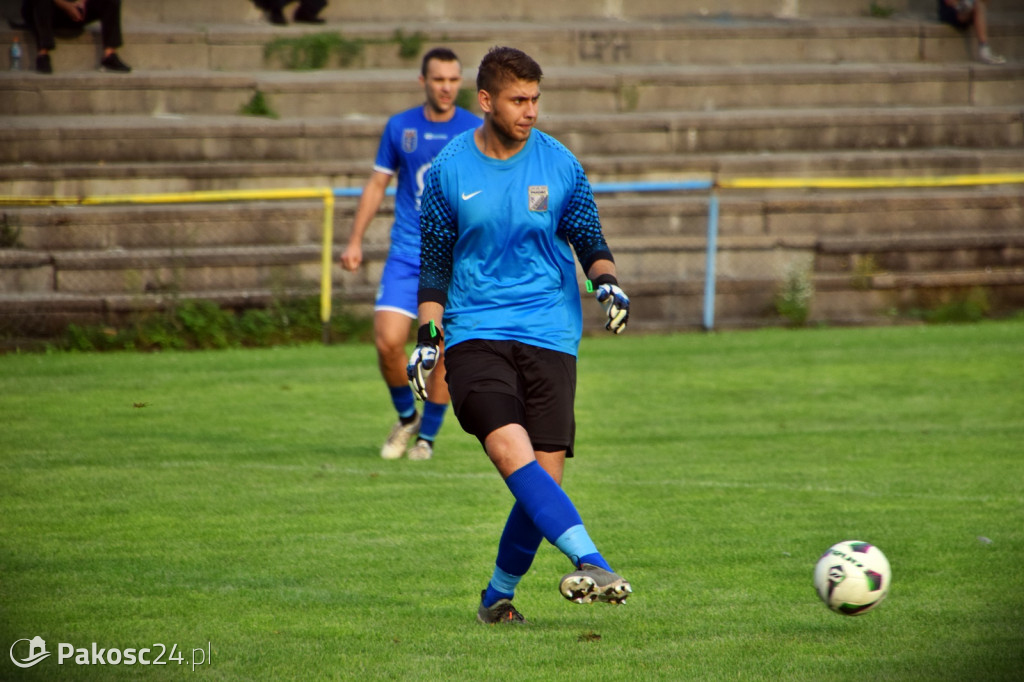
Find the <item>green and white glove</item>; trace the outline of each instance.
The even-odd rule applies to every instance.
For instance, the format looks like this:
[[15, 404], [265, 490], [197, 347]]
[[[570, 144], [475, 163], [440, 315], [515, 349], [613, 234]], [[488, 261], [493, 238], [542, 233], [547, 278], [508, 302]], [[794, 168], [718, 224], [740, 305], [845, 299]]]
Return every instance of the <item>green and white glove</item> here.
[[407, 375], [415, 397], [422, 401], [427, 401], [427, 390], [426, 385], [428, 377], [437, 364], [440, 353], [440, 345], [443, 341], [443, 334], [432, 321], [419, 327], [417, 335], [417, 345], [410, 357], [407, 367]]
[[620, 334], [625, 330], [629, 316], [629, 308], [630, 302], [628, 297], [618, 285], [617, 279], [613, 275], [605, 274], [597, 277], [593, 282], [596, 286], [595, 293], [597, 300], [602, 306], [607, 316], [606, 329], [616, 334]]

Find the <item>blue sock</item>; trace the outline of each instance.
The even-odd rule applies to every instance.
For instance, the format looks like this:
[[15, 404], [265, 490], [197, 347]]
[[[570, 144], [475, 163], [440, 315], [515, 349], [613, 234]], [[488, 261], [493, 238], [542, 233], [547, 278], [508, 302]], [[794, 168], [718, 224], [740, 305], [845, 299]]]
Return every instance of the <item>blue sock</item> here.
[[486, 588], [482, 601], [485, 608], [489, 608], [500, 599], [513, 599], [515, 589], [522, 577], [523, 576], [516, 576], [506, 573], [496, 566], [491, 579]]
[[517, 502], [511, 510], [500, 541], [494, 573], [488, 585], [483, 601], [485, 607], [489, 607], [500, 599], [512, 599], [516, 586], [529, 569], [542, 540], [543, 536], [526, 513], [521, 504]]
[[[513, 473], [505, 481], [513, 495], [537, 528], [547, 540], [556, 546], [578, 567], [582, 557], [601, 557], [589, 536], [573, 503], [558, 484], [537, 462], [533, 461]], [[596, 565], [607, 564], [600, 558], [601, 563], [589, 562]]]
[[442, 404], [426, 401], [423, 408], [423, 414], [418, 437], [433, 442], [435, 439], [441, 427], [448, 407], [447, 403]]
[[396, 387], [388, 387], [393, 405], [400, 418], [407, 418], [412, 416], [415, 412], [415, 399], [411, 387], [407, 385]]
[[580, 557], [577, 566], [578, 568], [580, 564], [588, 563], [611, 572], [613, 570], [600, 553], [592, 553]]

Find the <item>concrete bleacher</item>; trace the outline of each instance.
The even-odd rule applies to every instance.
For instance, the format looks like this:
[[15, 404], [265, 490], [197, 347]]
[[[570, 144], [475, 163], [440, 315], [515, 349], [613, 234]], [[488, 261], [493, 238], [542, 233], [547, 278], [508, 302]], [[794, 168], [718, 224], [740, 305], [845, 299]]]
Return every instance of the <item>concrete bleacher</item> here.
[[[1024, 12], [995, 11], [991, 46], [1011, 60], [1000, 68], [973, 63], [964, 36], [932, 20], [933, 3], [905, 0], [878, 3], [896, 11], [888, 19], [868, 16], [869, 3], [811, 0], [700, 2], [696, 0], [521, 2], [458, 4], [444, 0], [374, 4], [332, 2], [324, 26], [269, 26], [249, 2], [125, 2], [126, 60], [136, 68], [131, 75], [97, 73], [97, 34], [59, 41], [52, 76], [0, 71], [0, 196], [76, 196], [298, 187], [359, 187], [366, 178], [386, 116], [419, 101], [418, 58], [402, 58], [394, 32], [452, 46], [463, 58], [468, 85], [480, 56], [494, 43], [517, 45], [538, 58], [545, 70], [541, 128], [562, 140], [580, 157], [594, 183], [704, 177], [889, 177], [1024, 172]], [[1024, 305], [1024, 185], [910, 189], [721, 191], [718, 326], [775, 324], [771, 301], [786, 264], [811, 262], [817, 289], [811, 320], [836, 323], [880, 322], [891, 312], [983, 287], [997, 310]], [[234, 204], [78, 207], [0, 206], [18, 233], [18, 248], [0, 248], [0, 333], [49, 334], [68, 321], [108, 320], [180, 297], [205, 297], [233, 305], [258, 305], [285, 293], [318, 290], [321, 206], [315, 200]], [[691, 328], [701, 323], [707, 194], [631, 193], [599, 195], [598, 204], [641, 328]], [[277, 38], [330, 31], [365, 45], [352, 64], [294, 72], [264, 55], [264, 45]], [[365, 311], [386, 253], [390, 208], [384, 208], [367, 235], [367, 266], [356, 274], [334, 271], [342, 299]], [[335, 226], [336, 252], [345, 243], [355, 201], [338, 199]], [[256, 91], [262, 93], [279, 118], [246, 117], [239, 112]], [[16, 30], [0, 28], [0, 45], [8, 45]]]

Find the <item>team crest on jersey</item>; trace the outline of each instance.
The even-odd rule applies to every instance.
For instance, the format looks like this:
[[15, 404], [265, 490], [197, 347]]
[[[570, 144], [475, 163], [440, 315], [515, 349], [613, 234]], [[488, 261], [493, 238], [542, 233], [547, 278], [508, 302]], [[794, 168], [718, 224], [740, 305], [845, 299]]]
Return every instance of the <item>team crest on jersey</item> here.
[[411, 153], [415, 151], [418, 144], [418, 137], [417, 130], [413, 128], [408, 128], [403, 130], [402, 137], [402, 148], [404, 152]]
[[529, 211], [540, 212], [544, 212], [548, 210], [548, 186], [529, 186], [528, 190], [529, 206]]

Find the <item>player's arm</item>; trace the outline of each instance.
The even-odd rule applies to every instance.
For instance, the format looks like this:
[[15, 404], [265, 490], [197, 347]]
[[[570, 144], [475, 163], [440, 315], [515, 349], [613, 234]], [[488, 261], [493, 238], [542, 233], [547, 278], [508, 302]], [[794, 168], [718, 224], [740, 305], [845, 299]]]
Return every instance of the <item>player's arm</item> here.
[[592, 284], [597, 301], [601, 304], [607, 317], [606, 328], [616, 334], [622, 333], [625, 329], [629, 318], [629, 298], [619, 286], [614, 262], [609, 259], [599, 258], [592, 263], [587, 271], [587, 276]]
[[421, 400], [427, 400], [426, 382], [429, 375], [436, 365], [443, 347], [444, 338], [442, 323], [452, 271], [454, 247], [457, 235], [454, 217], [439, 185], [438, 173], [433, 166], [428, 173], [422, 198], [420, 219], [421, 241], [420, 268], [418, 295], [418, 313], [420, 325], [417, 332], [417, 345], [409, 359], [407, 374], [414, 393]]
[[341, 265], [345, 270], [354, 271], [361, 265], [363, 259], [362, 244], [363, 238], [371, 222], [381, 206], [388, 186], [393, 176], [379, 170], [373, 170], [364, 187], [356, 211], [348, 243], [340, 258]]
[[55, 0], [55, 4], [61, 8], [74, 22], [79, 23], [85, 21], [85, 0]]
[[427, 381], [430, 374], [437, 365], [442, 352], [444, 339], [441, 324], [441, 320], [443, 316], [443, 306], [437, 302], [429, 301], [419, 305], [418, 310], [420, 323], [417, 333], [417, 344], [410, 356], [407, 367], [407, 376], [414, 394], [419, 399], [424, 401], [428, 399], [427, 386]]
[[629, 298], [619, 286], [613, 256], [604, 238], [591, 186], [581, 166], [575, 161], [575, 185], [567, 207], [560, 220], [559, 229], [571, 243], [590, 283], [587, 291], [593, 290], [607, 317], [605, 328], [617, 335], [625, 330], [629, 316]]
[[604, 275], [616, 276], [616, 268], [614, 262], [610, 259], [601, 258], [594, 261], [590, 266], [586, 273], [589, 280], [594, 281]]

